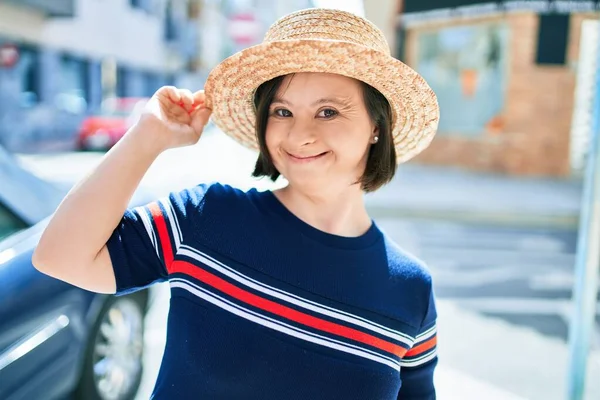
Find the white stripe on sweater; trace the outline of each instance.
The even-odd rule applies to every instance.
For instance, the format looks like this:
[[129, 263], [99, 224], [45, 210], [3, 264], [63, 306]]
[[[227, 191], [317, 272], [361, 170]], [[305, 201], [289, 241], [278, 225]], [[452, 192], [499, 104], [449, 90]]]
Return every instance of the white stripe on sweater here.
[[215, 259], [201, 252], [186, 245], [182, 245], [180, 249], [179, 254], [187, 256], [196, 260], [230, 278], [248, 287], [276, 298], [317, 313], [350, 323], [391, 338], [405, 344], [410, 347], [414, 342], [413, 338], [400, 332], [395, 331], [361, 317], [328, 307], [297, 296], [259, 282], [236, 271]]

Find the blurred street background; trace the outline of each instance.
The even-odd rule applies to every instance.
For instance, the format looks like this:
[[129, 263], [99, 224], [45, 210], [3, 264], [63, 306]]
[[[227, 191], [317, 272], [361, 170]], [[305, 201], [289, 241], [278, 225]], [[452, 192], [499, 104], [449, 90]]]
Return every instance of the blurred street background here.
[[[392, 54], [420, 72], [437, 94], [441, 110], [440, 131], [430, 147], [415, 159], [399, 168], [395, 181], [366, 199], [372, 216], [401, 246], [424, 260], [431, 269], [438, 301], [440, 362], [436, 378], [440, 399], [515, 400], [566, 399], [569, 352], [569, 327], [573, 317], [576, 255], [585, 172], [598, 104], [594, 100], [600, 83], [600, 9], [598, 1], [350, 0], [343, 1], [289, 0], [0, 0], [0, 149], [8, 153], [10, 162], [50, 183], [63, 193], [93, 168], [135, 120], [148, 97], [163, 84], [200, 90], [208, 73], [222, 59], [247, 46], [259, 43], [271, 23], [289, 12], [314, 6], [345, 9], [367, 17], [385, 32]], [[210, 124], [197, 146], [164, 152], [150, 169], [137, 194], [140, 199], [152, 199], [201, 182], [218, 180], [242, 188], [271, 188], [281, 184], [249, 178], [257, 157]], [[166, 286], [159, 284], [146, 317], [144, 372], [137, 399], [150, 396], [162, 354], [169, 294]], [[600, 399], [600, 308], [596, 310], [583, 391], [585, 400]], [[37, 222], [0, 228], [0, 273], [9, 260], [1, 241]], [[0, 175], [0, 207], [0, 224], [10, 220], [11, 206], [1, 202], [12, 186]], [[0, 393], [4, 382], [2, 357], [11, 349], [10, 336], [0, 322]]]

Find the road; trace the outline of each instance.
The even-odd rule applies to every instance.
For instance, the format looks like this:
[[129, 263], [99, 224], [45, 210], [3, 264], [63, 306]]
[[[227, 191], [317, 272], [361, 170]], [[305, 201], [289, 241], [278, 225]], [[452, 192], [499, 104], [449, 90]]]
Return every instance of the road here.
[[442, 299], [451, 300], [463, 308], [473, 310], [485, 315], [501, 318], [513, 324], [532, 328], [541, 334], [566, 340], [567, 332], [577, 236], [575, 231], [566, 231], [535, 229], [514, 229], [499, 227], [485, 227], [437, 221], [410, 221], [384, 220], [379, 223], [396, 241], [424, 260], [432, 270], [437, 296]]
[[[520, 398], [547, 400], [563, 398], [567, 350], [566, 343], [576, 239], [576, 231], [478, 226], [454, 222], [385, 218], [376, 220], [379, 226], [404, 248], [426, 262], [433, 274], [440, 313], [440, 367], [471, 380], [473, 389], [484, 386], [499, 391], [498, 399]], [[255, 156], [219, 133], [211, 132], [196, 146], [167, 152], [158, 159], [142, 182], [142, 187], [147, 196], [162, 196], [169, 192], [204, 181], [218, 180], [244, 188], [255, 186], [266, 188], [274, 186], [270, 182], [248, 179]], [[38, 174], [69, 186], [97, 164], [102, 154], [96, 153], [74, 153], [72, 154], [22, 156], [23, 163]], [[168, 309], [168, 289], [162, 285], [159, 298], [148, 319], [149, 331], [146, 339], [148, 347], [145, 379], [139, 398], [148, 398], [162, 354], [165, 320]], [[600, 382], [596, 379], [588, 387], [589, 398], [600, 398]], [[595, 355], [591, 362], [590, 373], [600, 374], [600, 356]], [[600, 348], [600, 338], [594, 337], [595, 349]], [[462, 395], [453, 398], [482, 398], [473, 393], [473, 397]]]

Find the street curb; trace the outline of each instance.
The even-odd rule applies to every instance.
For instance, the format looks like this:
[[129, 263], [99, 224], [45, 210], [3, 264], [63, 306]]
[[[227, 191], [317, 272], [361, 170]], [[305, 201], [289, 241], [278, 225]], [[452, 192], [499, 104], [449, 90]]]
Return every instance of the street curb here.
[[579, 225], [579, 214], [553, 215], [533, 214], [498, 212], [478, 211], [456, 210], [449, 210], [439, 209], [439, 210], [402, 207], [390, 207], [367, 204], [367, 208], [370, 214], [374, 219], [381, 218], [398, 218], [432, 220], [439, 220], [477, 225], [482, 225], [506, 227], [529, 228], [551, 228], [565, 230], [577, 230]]

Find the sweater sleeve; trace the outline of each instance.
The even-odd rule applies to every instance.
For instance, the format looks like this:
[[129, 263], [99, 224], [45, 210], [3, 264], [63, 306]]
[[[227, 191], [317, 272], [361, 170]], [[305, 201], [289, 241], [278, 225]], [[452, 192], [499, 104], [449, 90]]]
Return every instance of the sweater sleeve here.
[[418, 334], [412, 347], [406, 354], [401, 363], [401, 379], [402, 385], [398, 396], [398, 400], [432, 400], [436, 399], [436, 393], [434, 385], [434, 371], [438, 362], [437, 351], [437, 330], [436, 323], [437, 315], [433, 290], [429, 289], [428, 301], [429, 301], [426, 314]]
[[193, 188], [171, 194], [167, 197], [142, 206], [128, 209], [108, 240], [107, 244], [115, 276], [117, 288], [117, 295], [127, 294], [144, 288], [156, 282], [166, 281], [168, 274], [168, 268], [172, 262], [186, 232], [192, 229], [194, 217], [201, 211], [207, 189], [207, 185], [200, 185]]

